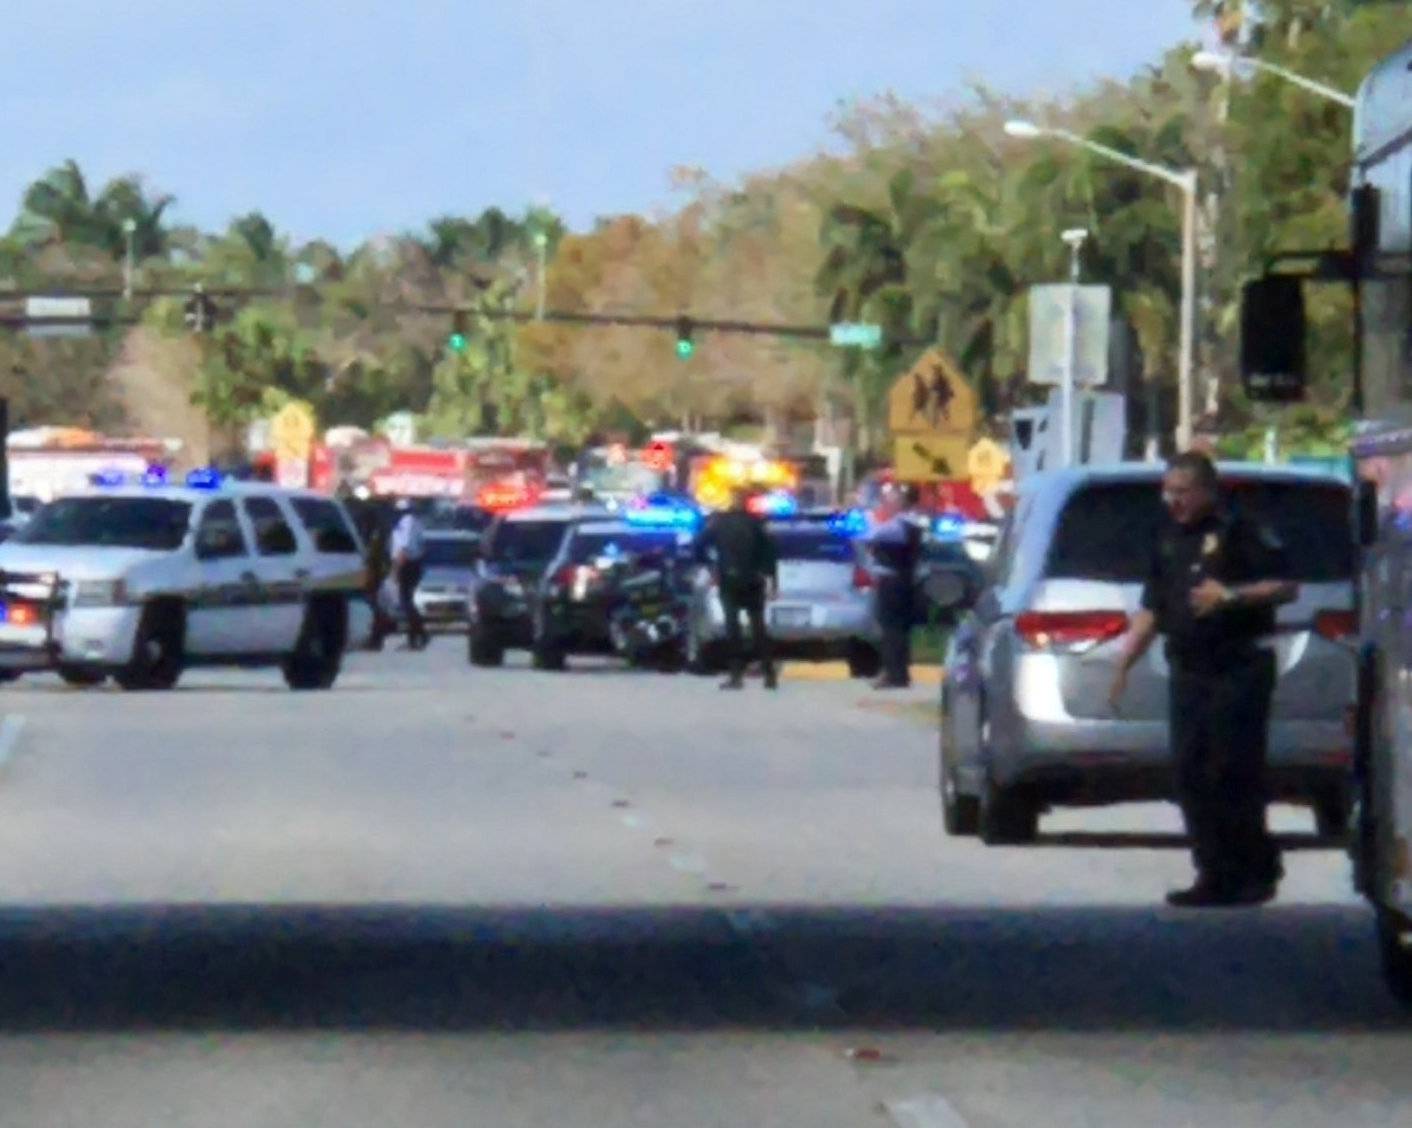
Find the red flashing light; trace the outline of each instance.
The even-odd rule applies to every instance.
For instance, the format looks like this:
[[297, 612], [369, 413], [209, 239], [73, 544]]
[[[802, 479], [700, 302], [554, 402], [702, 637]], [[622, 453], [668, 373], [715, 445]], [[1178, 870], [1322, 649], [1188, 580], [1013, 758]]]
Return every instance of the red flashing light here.
[[536, 491], [521, 485], [509, 483], [492, 483], [478, 490], [476, 504], [489, 512], [505, 512], [525, 508], [534, 504], [537, 499]]
[[1326, 610], [1317, 613], [1314, 620], [1315, 631], [1321, 636], [1332, 641], [1346, 641], [1357, 636], [1359, 627], [1357, 615], [1354, 611]]
[[651, 443], [642, 451], [641, 460], [646, 467], [658, 473], [665, 473], [671, 470], [675, 461], [675, 452], [671, 444], [659, 440]]

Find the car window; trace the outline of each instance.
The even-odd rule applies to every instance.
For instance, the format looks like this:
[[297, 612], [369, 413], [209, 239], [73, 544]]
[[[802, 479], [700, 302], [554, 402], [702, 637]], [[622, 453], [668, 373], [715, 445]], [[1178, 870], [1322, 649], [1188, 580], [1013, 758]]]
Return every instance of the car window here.
[[499, 564], [546, 564], [557, 553], [569, 524], [561, 520], [539, 521], [501, 521], [494, 528], [487, 557], [491, 562]]
[[847, 537], [833, 533], [825, 529], [783, 529], [775, 528], [770, 533], [779, 561], [812, 562], [831, 562], [851, 565], [855, 560], [856, 554], [853, 542]]
[[316, 550], [321, 553], [346, 555], [359, 553], [359, 545], [353, 532], [339, 507], [332, 501], [313, 498], [296, 498], [292, 500], [292, 507], [310, 535]]
[[469, 539], [429, 536], [425, 539], [423, 562], [429, 566], [452, 567], [470, 567], [476, 562], [478, 554], [477, 541]]
[[172, 552], [184, 542], [190, 523], [191, 505], [186, 502], [162, 498], [99, 496], [61, 499], [42, 507], [12, 538], [15, 543], [64, 546], [124, 547]]
[[[1156, 538], [1165, 518], [1158, 481], [1094, 483], [1074, 493], [1065, 508], [1047, 558], [1046, 575], [1055, 578], [1075, 578], [1140, 583], [1147, 575]], [[1291, 572], [1285, 578], [1306, 582], [1334, 582], [1351, 577], [1353, 561], [1349, 490], [1337, 484], [1285, 482], [1247, 478], [1229, 480], [1222, 485], [1228, 504], [1237, 512], [1269, 526], [1284, 542]]]
[[247, 498], [242, 504], [255, 532], [257, 550], [261, 556], [291, 555], [297, 551], [297, 541], [279, 506], [271, 498]]
[[617, 533], [578, 533], [568, 547], [568, 559], [574, 563], [586, 563], [604, 555], [630, 557], [649, 552], [665, 553], [668, 557], [688, 557], [692, 551], [693, 537], [676, 530], [665, 530], [657, 532], [636, 531]]
[[248, 546], [233, 503], [228, 500], [217, 500], [208, 505], [200, 517], [197, 533], [197, 551], [203, 560], [240, 557], [248, 554]]

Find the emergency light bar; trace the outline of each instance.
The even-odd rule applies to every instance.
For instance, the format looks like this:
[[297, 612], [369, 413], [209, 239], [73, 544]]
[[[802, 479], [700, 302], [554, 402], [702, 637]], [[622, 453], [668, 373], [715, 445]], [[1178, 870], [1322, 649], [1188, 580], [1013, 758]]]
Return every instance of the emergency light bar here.
[[788, 492], [777, 490], [751, 497], [746, 505], [750, 512], [759, 516], [774, 517], [794, 516], [798, 511], [798, 501]]

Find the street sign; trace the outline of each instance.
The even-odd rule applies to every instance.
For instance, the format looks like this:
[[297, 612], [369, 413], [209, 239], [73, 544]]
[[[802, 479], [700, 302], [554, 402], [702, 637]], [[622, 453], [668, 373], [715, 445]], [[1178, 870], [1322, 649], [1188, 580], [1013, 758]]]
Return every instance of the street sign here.
[[966, 437], [954, 435], [912, 435], [896, 436], [893, 446], [893, 470], [898, 481], [915, 482], [933, 482], [965, 478], [969, 441]]
[[1095, 387], [1107, 383], [1112, 292], [1109, 286], [1056, 284], [1033, 286], [1029, 290], [1030, 340], [1028, 377], [1033, 384], [1061, 385], [1069, 358], [1068, 320], [1072, 293], [1076, 318], [1076, 339], [1073, 352], [1075, 385]]
[[970, 448], [967, 455], [966, 470], [973, 489], [980, 495], [994, 491], [1007, 476], [1010, 469], [1010, 458], [1005, 449], [991, 439], [983, 438]]
[[33, 337], [85, 337], [92, 332], [92, 309], [90, 299], [75, 297], [29, 297], [25, 301], [26, 334]]
[[[1123, 461], [1127, 436], [1126, 413], [1126, 397], [1119, 393], [1085, 391], [1075, 396], [1072, 447], [1074, 465], [1100, 465]], [[1061, 391], [1055, 388], [1049, 394], [1045, 426], [1038, 436], [1039, 441], [1034, 469], [1040, 470], [1060, 468], [1063, 464]]]
[[277, 461], [301, 462], [307, 465], [316, 431], [314, 415], [311, 407], [299, 401], [290, 401], [271, 419], [270, 436]]
[[865, 349], [876, 349], [881, 347], [883, 335], [881, 325], [862, 323], [838, 323], [830, 325], [830, 344], [836, 347], [849, 347]]
[[[888, 397], [888, 427], [894, 436], [910, 435], [955, 436], [963, 439], [967, 448], [974, 438], [978, 417], [978, 402], [976, 394], [952, 360], [938, 348], [925, 353], [911, 369], [895, 382]], [[964, 452], [957, 465], [959, 474], [965, 465]]]

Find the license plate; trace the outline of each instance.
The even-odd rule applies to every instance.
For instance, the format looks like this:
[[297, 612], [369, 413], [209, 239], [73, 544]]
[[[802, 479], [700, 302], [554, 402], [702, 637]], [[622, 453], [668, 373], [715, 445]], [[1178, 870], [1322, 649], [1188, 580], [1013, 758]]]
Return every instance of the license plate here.
[[779, 607], [771, 610], [771, 622], [773, 626], [781, 628], [794, 628], [808, 626], [811, 621], [811, 613], [808, 607]]

